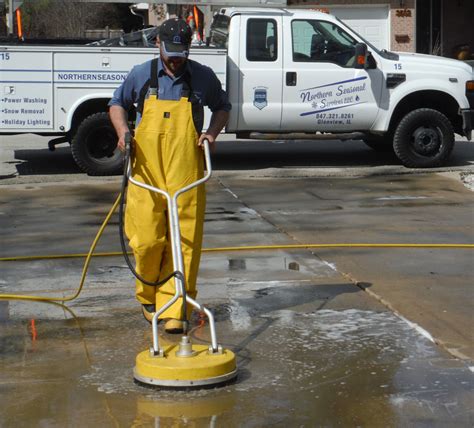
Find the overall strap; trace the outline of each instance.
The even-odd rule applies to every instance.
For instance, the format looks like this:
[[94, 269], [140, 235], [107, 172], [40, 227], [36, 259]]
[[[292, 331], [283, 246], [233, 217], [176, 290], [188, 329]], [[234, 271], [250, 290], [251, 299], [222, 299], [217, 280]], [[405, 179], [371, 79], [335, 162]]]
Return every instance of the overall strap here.
[[151, 89], [156, 89], [156, 95], [158, 92], [159, 85], [158, 80], [158, 58], [154, 58], [151, 62], [150, 86]]
[[193, 90], [191, 84], [191, 77], [189, 73], [185, 71], [185, 75], [183, 77], [183, 84], [182, 86], [181, 97], [187, 97], [189, 102], [190, 102], [194, 101], [192, 100]]
[[183, 83], [181, 97], [188, 97], [188, 102], [190, 102], [192, 107], [192, 115], [195, 128], [198, 134], [201, 133], [204, 121], [204, 111], [202, 106], [199, 101], [196, 97], [193, 90], [191, 83], [191, 75], [187, 72], [183, 77]]
[[141, 114], [143, 113], [145, 99], [149, 90], [150, 90], [150, 94], [158, 95], [158, 58], [154, 58], [151, 62], [150, 78], [145, 82], [144, 86], [140, 89], [137, 105], [137, 112]]

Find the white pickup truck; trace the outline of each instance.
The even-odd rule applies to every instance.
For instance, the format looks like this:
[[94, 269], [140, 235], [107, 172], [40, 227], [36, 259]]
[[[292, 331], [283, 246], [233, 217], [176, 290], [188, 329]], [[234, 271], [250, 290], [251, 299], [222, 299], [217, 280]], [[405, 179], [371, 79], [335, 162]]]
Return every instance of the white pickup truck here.
[[[380, 51], [335, 17], [320, 12], [300, 9], [226, 8], [216, 15], [212, 26], [210, 47], [191, 49], [193, 59], [212, 67], [228, 92], [233, 109], [225, 132], [236, 133], [239, 138], [286, 139], [362, 139], [375, 150], [394, 150], [403, 165], [418, 168], [439, 166], [446, 163], [454, 146], [454, 133], [470, 138], [474, 120], [474, 80], [472, 67], [459, 61], [432, 56]], [[122, 163], [121, 155], [116, 148], [116, 137], [107, 116], [107, 104], [113, 92], [133, 66], [157, 55], [157, 50], [152, 48], [108, 47], [74, 47], [1, 45], [0, 49], [1, 87], [0, 135], [23, 133], [56, 136], [49, 144], [51, 150], [59, 142], [70, 142], [75, 161], [87, 173], [93, 175], [113, 174], [120, 170]]]

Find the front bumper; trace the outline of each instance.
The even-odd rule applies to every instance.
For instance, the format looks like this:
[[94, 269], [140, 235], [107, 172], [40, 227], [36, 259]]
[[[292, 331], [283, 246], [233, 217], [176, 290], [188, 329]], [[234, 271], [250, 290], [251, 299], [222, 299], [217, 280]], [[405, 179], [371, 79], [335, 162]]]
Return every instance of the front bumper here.
[[472, 137], [472, 132], [474, 124], [474, 108], [470, 109], [461, 109], [460, 112], [461, 115], [463, 120], [463, 130], [464, 134], [467, 138], [470, 141]]

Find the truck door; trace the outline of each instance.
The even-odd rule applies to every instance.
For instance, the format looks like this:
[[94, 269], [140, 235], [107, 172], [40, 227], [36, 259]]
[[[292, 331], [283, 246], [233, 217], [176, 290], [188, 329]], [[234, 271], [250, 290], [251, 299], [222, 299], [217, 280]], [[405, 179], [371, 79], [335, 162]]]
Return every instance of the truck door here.
[[332, 22], [315, 19], [292, 19], [287, 16], [289, 31], [285, 31], [284, 40], [285, 49], [282, 124], [281, 129], [288, 131], [323, 131], [344, 132], [370, 129], [376, 118], [379, 109], [378, 104], [382, 86], [382, 73], [376, 69], [367, 70], [355, 69], [355, 46], [357, 41], [341, 27]]
[[241, 53], [239, 57], [239, 77], [238, 130], [247, 130], [272, 131], [279, 129], [281, 120], [282, 79], [283, 65], [281, 23], [281, 16], [268, 16], [259, 18], [243, 16], [241, 17], [240, 34], [240, 41]]

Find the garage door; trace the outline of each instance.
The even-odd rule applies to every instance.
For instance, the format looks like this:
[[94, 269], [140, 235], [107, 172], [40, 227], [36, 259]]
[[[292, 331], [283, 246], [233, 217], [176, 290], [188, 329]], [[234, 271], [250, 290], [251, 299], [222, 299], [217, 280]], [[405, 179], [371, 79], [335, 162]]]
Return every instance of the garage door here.
[[327, 6], [331, 13], [343, 21], [370, 42], [380, 49], [390, 49], [389, 30], [389, 10], [388, 6], [364, 7], [342, 7]]

